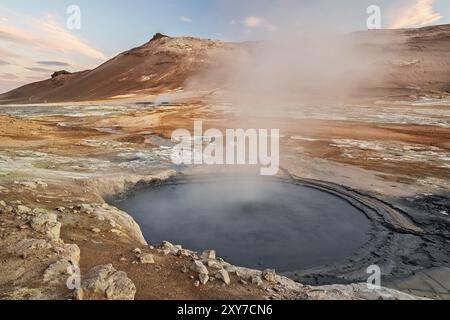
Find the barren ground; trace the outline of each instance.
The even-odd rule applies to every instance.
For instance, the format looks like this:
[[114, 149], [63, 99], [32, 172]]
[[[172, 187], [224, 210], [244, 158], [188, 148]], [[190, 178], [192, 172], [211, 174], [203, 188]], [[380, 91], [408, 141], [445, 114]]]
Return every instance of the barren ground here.
[[[279, 288], [260, 287], [250, 283], [243, 285], [234, 274], [229, 287], [216, 280], [200, 287], [194, 287], [194, 272], [180, 272], [183, 266], [190, 267], [191, 258], [169, 255], [144, 245], [133, 233], [128, 233], [109, 220], [99, 220], [97, 211], [114, 209], [105, 205], [103, 197], [121, 193], [140, 181], [147, 181], [172, 175], [175, 168], [170, 163], [170, 150], [160, 145], [178, 128], [192, 129], [192, 119], [204, 119], [205, 128], [225, 128], [240, 127], [241, 123], [223, 107], [199, 105], [166, 106], [155, 108], [150, 105], [109, 105], [105, 103], [96, 106], [38, 106], [31, 112], [26, 108], [0, 107], [0, 199], [13, 206], [19, 205], [18, 201], [32, 209], [40, 208], [52, 211], [59, 207], [65, 207], [58, 215], [58, 221], [62, 223], [61, 240], [78, 245], [81, 252], [80, 266], [82, 273], [98, 265], [112, 263], [116, 269], [125, 271], [137, 288], [136, 299], [213, 299], [308, 298], [307, 293]], [[282, 129], [281, 167], [297, 177], [321, 180], [345, 186], [398, 205], [405, 199], [433, 195], [444, 196], [444, 205], [435, 210], [422, 210], [417, 206], [411, 210], [414, 222], [421, 226], [423, 221], [434, 221], [443, 240], [449, 242], [450, 140], [450, 100], [433, 104], [404, 102], [349, 106], [341, 109], [338, 116], [327, 110], [316, 109], [313, 113], [302, 109], [287, 118], [266, 119], [262, 117], [254, 117], [245, 123], [247, 128], [268, 126]], [[69, 298], [72, 294], [59, 282], [49, 294], [41, 279], [43, 271], [57, 258], [54, 253], [36, 252], [30, 256], [19, 256], [10, 249], [23, 238], [41, 238], [27, 224], [27, 217], [3, 212], [1, 216], [0, 241], [0, 297], [40, 297], [33, 289], [40, 290], [44, 297]], [[417, 281], [409, 285], [408, 279], [402, 279], [402, 290], [430, 297], [448, 298], [448, 288], [439, 289]], [[151, 265], [139, 264], [132, 250], [137, 247], [154, 254], [156, 263]], [[425, 269], [449, 270], [449, 255], [446, 251], [443, 258]], [[83, 214], [76, 209], [83, 204], [89, 204], [98, 209], [92, 214]], [[445, 287], [445, 281], [438, 281], [437, 286]], [[403, 205], [406, 211], [415, 205]], [[99, 228], [101, 232], [93, 232], [92, 228]], [[434, 226], [425, 224], [427, 231]], [[197, 168], [199, 172], [209, 168]]]

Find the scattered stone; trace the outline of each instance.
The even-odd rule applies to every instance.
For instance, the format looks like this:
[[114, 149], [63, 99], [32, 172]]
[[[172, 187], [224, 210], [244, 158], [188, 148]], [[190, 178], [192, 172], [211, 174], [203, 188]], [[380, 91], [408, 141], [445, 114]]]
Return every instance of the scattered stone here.
[[247, 285], [248, 284], [247, 281], [246, 281], [242, 279], [240, 279], [240, 283], [243, 285]]
[[132, 281], [128, 278], [126, 273], [122, 271], [118, 271], [110, 264], [106, 265], [95, 267], [88, 272], [83, 279], [80, 290], [77, 290], [74, 294], [75, 299], [90, 300], [134, 300], [136, 292], [136, 288]]
[[140, 262], [143, 264], [153, 264], [155, 263], [154, 258], [152, 254], [144, 254], [140, 256]]
[[94, 228], [90, 230], [95, 233], [99, 233], [102, 231], [98, 228]]
[[21, 214], [29, 214], [33, 211], [31, 209], [23, 205], [19, 205], [18, 207], [17, 205], [16, 213], [20, 215]]
[[79, 265], [80, 259], [80, 248], [75, 244], [64, 244], [62, 248], [62, 252], [60, 253], [63, 257], [65, 259], [70, 262], [74, 265]]
[[64, 207], [57, 207], [56, 210], [61, 213], [64, 213], [66, 210], [66, 208]]
[[32, 182], [21, 182], [15, 181], [14, 184], [20, 185], [26, 188], [32, 189], [36, 189], [37, 187], [36, 183]]
[[200, 261], [196, 260], [196, 262], [195, 260], [191, 266], [191, 270], [195, 272], [200, 274], [204, 274], [208, 275], [209, 273], [209, 272], [205, 265]]
[[169, 255], [172, 251], [168, 249], [165, 249], [161, 251], [164, 255]]
[[43, 188], [47, 188], [48, 186], [48, 184], [40, 180], [36, 180], [35, 183], [39, 186]]
[[30, 222], [30, 226], [36, 231], [46, 235], [49, 239], [54, 240], [58, 240], [60, 236], [61, 223], [57, 222], [57, 215], [52, 213], [45, 213], [32, 218]]
[[194, 287], [199, 287], [200, 285], [200, 280], [199, 282], [198, 280], [194, 282]]
[[207, 262], [207, 266], [212, 268], [215, 269], [219, 270], [222, 269], [222, 266], [218, 261], [214, 260], [208, 260]]
[[181, 271], [183, 273], [187, 273], [188, 272], [188, 268], [186, 266], [182, 266]]
[[251, 283], [256, 285], [259, 286], [263, 285], [263, 282], [260, 276], [253, 276], [251, 279]]
[[0, 206], [2, 207], [6, 207], [7, 205], [5, 201], [4, 200], [0, 200]]
[[227, 271], [222, 269], [217, 272], [215, 276], [217, 279], [221, 280], [227, 285], [229, 285], [231, 283], [229, 275]]
[[44, 209], [40, 208], [36, 208], [34, 209], [33, 209], [32, 213], [35, 215], [39, 215], [48, 213], [48, 211]]
[[271, 283], [275, 283], [277, 282], [276, 278], [276, 274], [275, 270], [267, 269], [262, 272], [262, 278], [267, 281]]
[[161, 245], [161, 247], [163, 250], [176, 251], [177, 251], [177, 250], [174, 245], [167, 241], [163, 241]]
[[200, 273], [199, 276], [199, 280], [201, 284], [206, 285], [204, 284], [208, 283], [209, 279], [209, 276], [206, 274]]
[[118, 260], [121, 262], [125, 262], [128, 260], [124, 257], [122, 257]]
[[110, 232], [119, 236], [123, 235], [122, 231], [121, 231], [117, 229], [111, 229]]
[[109, 207], [110, 206], [106, 203], [104, 203], [100, 206], [104, 209], [108, 209]]
[[66, 277], [61, 277], [68, 274], [68, 270], [72, 267], [71, 263], [65, 259], [62, 259], [54, 263], [47, 268], [44, 273], [44, 282], [51, 282], [53, 283], [62, 281], [66, 280]]
[[87, 204], [84, 204], [80, 205], [79, 209], [80, 213], [85, 214], [91, 214], [95, 211], [94, 210], [91, 205]]
[[207, 250], [202, 253], [201, 257], [206, 260], [215, 260], [216, 258], [216, 252], [213, 250]]
[[142, 253], [141, 249], [137, 248], [136, 247], [133, 251], [133, 253], [137, 256], [138, 256]]

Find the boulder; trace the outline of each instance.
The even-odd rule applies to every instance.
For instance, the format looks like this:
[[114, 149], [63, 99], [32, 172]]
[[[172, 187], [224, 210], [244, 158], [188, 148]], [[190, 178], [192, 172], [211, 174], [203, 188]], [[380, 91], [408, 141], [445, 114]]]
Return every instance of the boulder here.
[[32, 219], [30, 222], [30, 226], [36, 231], [45, 235], [52, 240], [58, 240], [60, 236], [60, 232], [61, 224], [57, 220], [57, 215], [52, 213], [44, 213], [46, 214], [41, 214], [34, 217]]
[[204, 274], [208, 275], [209, 273], [209, 272], [205, 265], [200, 261], [196, 260], [196, 262], [195, 260], [191, 266], [191, 270], [199, 274]]
[[64, 281], [67, 279], [66, 275], [68, 275], [68, 269], [73, 266], [72, 265], [69, 261], [65, 259], [62, 259], [52, 264], [45, 270], [44, 275], [44, 282], [48, 282], [55, 283], [59, 282]]
[[222, 269], [217, 272], [215, 276], [217, 279], [221, 280], [227, 285], [229, 285], [231, 282], [229, 275], [227, 271]]
[[276, 278], [276, 274], [275, 270], [267, 269], [262, 272], [262, 278], [267, 281], [271, 283], [275, 283], [277, 282]]
[[81, 284], [81, 288], [74, 293], [75, 298], [81, 300], [134, 300], [136, 292], [136, 288], [133, 282], [128, 278], [126, 273], [122, 271], [118, 271], [110, 264], [104, 265], [95, 267], [88, 272], [83, 279]]

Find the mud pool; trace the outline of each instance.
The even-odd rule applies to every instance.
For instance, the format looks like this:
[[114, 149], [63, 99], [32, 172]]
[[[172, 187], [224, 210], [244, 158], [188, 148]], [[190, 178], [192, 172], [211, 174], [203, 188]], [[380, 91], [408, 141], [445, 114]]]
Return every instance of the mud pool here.
[[282, 180], [261, 178], [217, 179], [201, 179], [177, 181], [159, 186], [146, 187], [135, 192], [123, 201], [115, 204], [121, 209], [131, 214], [140, 225], [145, 237], [149, 243], [158, 243], [166, 240], [192, 250], [200, 251], [208, 249], [215, 249], [218, 255], [233, 264], [256, 269], [273, 268], [280, 272], [285, 272], [340, 262], [350, 256], [368, 241], [372, 222], [362, 212], [341, 198], [315, 189]]

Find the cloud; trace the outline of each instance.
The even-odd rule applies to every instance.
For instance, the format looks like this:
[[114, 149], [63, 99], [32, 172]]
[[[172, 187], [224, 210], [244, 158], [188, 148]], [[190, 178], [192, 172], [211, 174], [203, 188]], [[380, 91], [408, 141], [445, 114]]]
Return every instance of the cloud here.
[[277, 26], [271, 23], [264, 18], [255, 16], [248, 16], [244, 21], [244, 25], [249, 28], [258, 29], [260, 29], [271, 32], [274, 32], [278, 30]]
[[0, 78], [2, 78], [4, 80], [15, 80], [19, 78], [18, 76], [10, 73], [2, 73], [1, 75], [0, 73]]
[[58, 24], [52, 15], [47, 15], [46, 19], [42, 20], [32, 19], [25, 20], [30, 27], [29, 29], [15, 27], [10, 25], [2, 24], [0, 26], [0, 39], [16, 44], [19, 43], [30, 46], [49, 50], [53, 52], [66, 53], [70, 52], [79, 54], [98, 61], [104, 61], [108, 59], [103, 53], [93, 48]]
[[43, 73], [52, 73], [55, 71], [50, 69], [45, 68], [35, 67], [26, 67], [26, 69], [34, 72]]
[[70, 66], [70, 64], [65, 62], [55, 61], [39, 61], [35, 63], [45, 66], [49, 66], [62, 67], [66, 67]]
[[392, 17], [389, 26], [390, 29], [406, 28], [411, 27], [418, 27], [428, 25], [438, 21], [443, 18], [439, 13], [435, 12], [433, 6], [436, 0], [411, 0], [407, 5], [393, 11], [391, 15]]
[[185, 16], [181, 16], [183, 17], [180, 17], [180, 21], [186, 23], [191, 23], [193, 22], [191, 18]]
[[1, 59], [0, 60], [0, 65], [10, 65], [10, 63]]

